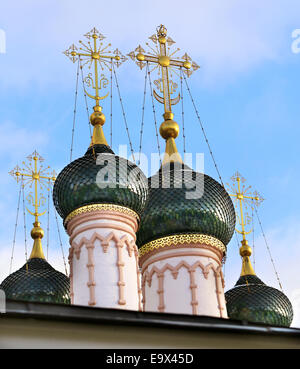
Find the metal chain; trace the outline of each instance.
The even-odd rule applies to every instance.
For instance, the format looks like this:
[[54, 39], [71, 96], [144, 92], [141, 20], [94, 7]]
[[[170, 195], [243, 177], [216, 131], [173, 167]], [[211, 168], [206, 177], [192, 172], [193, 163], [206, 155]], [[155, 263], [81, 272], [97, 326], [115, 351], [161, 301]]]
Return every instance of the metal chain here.
[[13, 261], [14, 255], [15, 246], [16, 242], [16, 237], [18, 221], [20, 205], [21, 193], [22, 187], [22, 183], [21, 181], [20, 188], [18, 197], [17, 210], [16, 219], [14, 231], [13, 241], [12, 250], [11, 259], [10, 263], [9, 274], [11, 274]]
[[[63, 260], [65, 271], [66, 276], [68, 276], [68, 273], [66, 263], [63, 247], [59, 225], [56, 209], [55, 208], [53, 203], [53, 207], [56, 221], [57, 229], [59, 240], [60, 245], [62, 254]], [[53, 188], [51, 189], [52, 197], [53, 199]]]
[[[225, 188], [222, 178], [215, 159], [210, 145], [202, 122], [197, 108], [194, 100], [192, 96], [191, 91], [188, 84], [187, 80], [183, 72], [182, 74], [183, 76], [185, 81], [186, 87], [188, 91], [190, 97], [196, 114], [198, 120], [203, 134], [210, 153], [212, 159], [216, 170], [220, 181], [223, 187]], [[248, 292], [250, 293], [250, 289], [248, 283], [247, 276], [245, 276], [247, 288], [248, 288]], [[239, 249], [239, 243], [237, 235], [237, 232], [235, 231], [236, 238], [238, 247]]]
[[234, 232], [235, 232], [235, 233], [237, 244], [238, 250], [240, 247], [238, 237], [236, 229]]
[[180, 66], [180, 76], [181, 94], [181, 101], [182, 119], [182, 125], [183, 139], [184, 155], [186, 152], [186, 143], [185, 128], [184, 111], [184, 103], [183, 98], [184, 100], [183, 91], [183, 85], [182, 80], [183, 80], [182, 76], [183, 72], [182, 73], [182, 69]]
[[127, 134], [129, 142], [131, 153], [134, 163], [136, 163], [135, 157], [134, 156], [134, 152], [131, 139], [130, 140], [130, 136], [127, 121], [125, 113], [123, 104], [122, 99], [118, 82], [117, 76], [115, 70], [113, 63], [112, 66], [113, 72], [114, 74], [115, 82], [118, 92], [118, 94], [122, 111], [124, 121]]
[[22, 182], [22, 187], [21, 185], [22, 190], [22, 194], [23, 210], [23, 215], [24, 227], [24, 231], [25, 249], [25, 255], [26, 265], [26, 269], [28, 272], [28, 266], [27, 261], [28, 263], [27, 243], [27, 235], [26, 222], [25, 205], [24, 188], [23, 175], [21, 180]]
[[282, 292], [283, 292], [283, 288], [278, 274], [275, 265], [274, 260], [273, 260], [269, 246], [264, 232], [261, 221], [260, 222], [260, 217], [259, 217], [256, 205], [254, 203], [254, 209], [260, 226], [261, 230], [265, 243], [266, 246], [269, 254], [274, 271], [279, 285]]
[[254, 217], [253, 208], [254, 204], [253, 199], [251, 200], [252, 204], [252, 208], [251, 206], [252, 211], [252, 215], [251, 213], [252, 219], [252, 242], [253, 248], [252, 246], [253, 250], [253, 261], [254, 271], [255, 269], [255, 234], [254, 221]]
[[91, 142], [92, 143], [93, 155], [95, 160], [96, 160], [96, 156], [94, 147], [93, 142], [93, 138], [91, 126], [90, 120], [89, 107], [88, 109], [87, 96], [85, 91], [85, 87], [83, 73], [83, 68], [81, 64], [81, 60], [79, 56], [79, 60], [81, 72], [81, 76], [83, 89], [85, 102], [87, 115], [89, 129]]
[[48, 195], [48, 201], [47, 218], [47, 261], [48, 259], [49, 244], [50, 226], [50, 180], [49, 178]]
[[183, 75], [187, 89], [189, 93], [194, 109], [197, 117], [206, 142], [211, 156], [216, 170], [221, 183], [224, 188], [225, 188], [224, 184], [221, 177], [219, 170], [217, 165], [211, 148], [205, 132], [201, 119], [199, 113], [197, 109], [193, 98], [186, 78], [184, 74]]
[[[220, 181], [225, 190], [225, 187], [219, 170], [216, 162], [210, 145], [202, 122], [197, 108], [190, 89], [186, 78], [184, 73], [182, 73], [182, 69], [180, 69], [181, 71], [181, 88], [182, 98], [183, 100], [182, 79], [182, 75], [184, 79], [186, 86], [187, 89], [193, 105], [195, 112], [201, 128], [203, 134], [210, 153], [212, 159]], [[238, 249], [240, 248], [239, 243], [237, 235], [237, 233], [235, 230], [236, 242], [237, 240]], [[250, 289], [248, 284], [247, 275], [246, 278], [246, 283], [249, 294], [250, 293]], [[184, 115], [183, 108], [182, 106], [182, 110], [183, 114], [182, 117], [184, 123]], [[184, 151], [185, 149], [185, 133], [184, 135]], [[225, 262], [224, 264], [224, 276], [225, 274]], [[183, 134], [184, 132], [184, 125], [183, 127]]]
[[72, 160], [73, 149], [74, 137], [75, 128], [76, 112], [77, 106], [78, 88], [79, 71], [80, 63], [80, 58], [78, 61], [77, 73], [76, 82], [75, 96], [74, 107], [73, 119], [72, 136], [71, 142], [70, 159], [70, 163]]
[[112, 80], [113, 76], [113, 62], [111, 58], [111, 70], [110, 68], [111, 73], [110, 78], [111, 86], [110, 103], [110, 146], [112, 149], [112, 139], [113, 131], [112, 133], [113, 127], [113, 112], [112, 114], [113, 108], [113, 84]]
[[154, 119], [156, 135], [157, 140], [157, 144], [160, 161], [160, 166], [162, 165], [161, 158], [161, 154], [159, 140], [158, 130], [157, 123], [155, 107], [154, 102], [153, 92], [152, 87], [151, 76], [149, 68], [148, 61], [146, 65], [146, 66], [149, 79], [150, 90], [152, 102], [152, 107]]
[[140, 136], [139, 153], [139, 159], [138, 164], [140, 165], [141, 154], [142, 150], [142, 141], [144, 125], [144, 121], [145, 105], [146, 96], [147, 82], [147, 69], [146, 67], [145, 75], [144, 90], [143, 99], [142, 114], [141, 125]]

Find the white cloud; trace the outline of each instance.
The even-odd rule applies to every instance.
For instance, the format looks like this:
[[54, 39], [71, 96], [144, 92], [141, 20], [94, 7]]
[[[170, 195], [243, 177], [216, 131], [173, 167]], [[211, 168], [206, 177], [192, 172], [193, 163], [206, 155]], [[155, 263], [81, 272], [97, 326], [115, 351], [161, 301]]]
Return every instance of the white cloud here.
[[29, 154], [34, 151], [36, 147], [43, 146], [48, 142], [48, 138], [46, 133], [41, 130], [35, 129], [37, 128], [31, 130], [22, 126], [19, 126], [13, 122], [6, 121], [0, 124], [0, 159], [9, 155], [10, 155], [10, 158], [19, 159], [19, 158]]
[[[191, 0], [185, 7], [180, 0], [170, 0], [163, 2], [156, 0], [149, 2], [137, 0], [127, 2], [121, 1], [101, 2], [94, 0], [88, 0], [84, 2], [65, 1], [42, 1], [33, 0], [18, 4], [17, 12], [14, 3], [7, 3], [1, 7], [7, 23], [0, 25], [7, 33], [7, 54], [1, 56], [4, 64], [1, 80], [8, 85], [17, 86], [27, 86], [34, 81], [39, 86], [64, 84], [69, 85], [74, 78], [75, 69], [61, 53], [71, 44], [76, 42], [95, 25], [108, 37], [112, 44], [127, 53], [138, 45], [146, 42], [148, 36], [154, 33], [158, 24], [165, 23], [171, 35], [183, 51], [187, 51], [203, 68], [196, 78], [215, 82], [225, 79], [237, 78], [240, 73], [244, 72], [265, 61], [281, 59], [283, 50], [290, 56], [291, 32], [297, 19], [300, 8], [299, 2], [291, 0], [288, 7], [284, 0], [275, 2], [270, 0], [240, 1], [235, 0], [219, 1], [215, 0], [207, 1]], [[132, 65], [123, 68], [127, 75], [138, 75], [138, 70]]]
[[0, 214], [2, 218], [0, 229], [2, 233], [7, 231], [7, 227], [14, 224], [16, 213], [18, 192], [20, 187], [8, 173], [18, 164], [19, 165], [29, 155], [36, 150], [47, 145], [49, 138], [46, 132], [38, 129], [32, 129], [19, 126], [13, 122], [6, 121], [0, 124], [0, 177], [1, 175], [0, 191], [2, 195], [2, 200], [0, 204]]

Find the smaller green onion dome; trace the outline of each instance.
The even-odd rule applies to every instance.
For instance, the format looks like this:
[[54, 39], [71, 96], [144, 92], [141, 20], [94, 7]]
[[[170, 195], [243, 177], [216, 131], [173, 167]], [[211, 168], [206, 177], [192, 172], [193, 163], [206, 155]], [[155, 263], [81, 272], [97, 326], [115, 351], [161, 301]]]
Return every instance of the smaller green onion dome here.
[[[147, 179], [141, 170], [134, 164], [125, 159], [115, 155], [111, 149], [105, 144], [95, 144], [89, 148], [84, 156], [72, 162], [64, 168], [58, 176], [54, 184], [53, 197], [55, 206], [60, 216], [64, 219], [75, 210], [83, 206], [95, 204], [109, 204], [118, 205], [129, 208], [140, 215], [145, 205], [147, 199], [148, 191]], [[107, 170], [107, 175], [99, 178], [99, 172]], [[116, 166], [109, 166], [114, 162]]]
[[69, 278], [62, 273], [57, 271], [45, 260], [41, 258], [31, 258], [22, 268], [8, 276], [2, 283], [0, 287], [5, 293], [7, 299], [54, 303], [59, 303], [70, 304], [70, 291], [69, 293], [70, 285]]
[[[231, 199], [224, 187], [208, 175], [197, 173], [187, 166], [178, 162], [162, 165], [162, 167], [157, 174], [149, 178], [149, 199], [146, 207], [142, 215], [140, 227], [137, 236], [137, 244], [139, 248], [148, 243], [162, 237], [178, 234], [183, 234], [198, 233], [214, 237], [222, 242], [226, 246], [229, 242], [234, 232], [236, 217], [234, 207]], [[195, 183], [197, 180], [198, 194], [196, 197], [196, 191]]]
[[272, 287], [266, 285], [255, 275], [244, 275], [246, 276], [241, 276], [234, 287], [225, 293], [225, 297], [228, 315], [230, 319], [244, 320], [255, 323], [261, 323], [273, 326], [289, 327], [291, 325], [293, 318], [293, 310], [292, 305], [288, 298], [280, 291]]

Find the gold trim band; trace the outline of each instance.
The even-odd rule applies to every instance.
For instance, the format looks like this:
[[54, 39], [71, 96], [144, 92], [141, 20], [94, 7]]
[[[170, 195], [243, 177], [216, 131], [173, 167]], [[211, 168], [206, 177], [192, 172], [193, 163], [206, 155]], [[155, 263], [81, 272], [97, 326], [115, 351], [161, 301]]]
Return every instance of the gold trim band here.
[[122, 214], [126, 214], [131, 216], [135, 218], [139, 221], [140, 219], [137, 213], [130, 209], [119, 205], [109, 204], [91, 204], [93, 205], [89, 205], [83, 206], [75, 210], [69, 214], [66, 218], [64, 222], [64, 226], [66, 227], [67, 223], [73, 218], [78, 215], [90, 212], [99, 211], [113, 211], [118, 212]]
[[212, 246], [216, 248], [225, 254], [226, 252], [226, 248], [224, 244], [219, 240], [211, 236], [200, 234], [177, 234], [179, 235], [174, 235], [160, 238], [156, 240], [150, 242], [146, 244], [139, 249], [139, 256], [141, 257], [146, 254], [152, 251], [157, 249], [162, 248], [173, 245], [175, 246], [179, 244], [183, 244], [202, 243]]

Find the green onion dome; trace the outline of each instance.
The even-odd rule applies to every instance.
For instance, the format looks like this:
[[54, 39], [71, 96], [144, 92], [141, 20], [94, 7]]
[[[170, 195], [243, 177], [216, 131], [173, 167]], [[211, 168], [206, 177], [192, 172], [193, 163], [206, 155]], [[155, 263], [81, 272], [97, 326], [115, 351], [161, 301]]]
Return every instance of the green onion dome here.
[[244, 275], [246, 276], [241, 276], [234, 287], [226, 292], [225, 296], [227, 307], [227, 311], [229, 318], [233, 319], [244, 320], [255, 323], [262, 323], [273, 326], [289, 327], [291, 325], [293, 318], [293, 310], [292, 305], [287, 296], [280, 291], [272, 287], [266, 285], [255, 275]]
[[60, 216], [64, 219], [75, 210], [83, 206], [94, 204], [111, 204], [126, 207], [140, 215], [145, 205], [147, 199], [148, 191], [147, 179], [141, 170], [134, 164], [121, 157], [115, 155], [111, 149], [106, 144], [95, 144], [89, 148], [84, 156], [72, 162], [64, 168], [58, 176], [54, 184], [53, 197], [55, 206]]
[[141, 218], [140, 228], [137, 235], [137, 245], [141, 247], [149, 242], [162, 237], [178, 234], [186, 234], [195, 233], [212, 236], [221, 241], [226, 246], [229, 242], [234, 232], [236, 216], [233, 204], [230, 197], [224, 188], [216, 181], [208, 175], [197, 173], [187, 166], [178, 162], [165, 164], [154, 176], [149, 178], [149, 200]]
[[61, 303], [70, 304], [70, 292], [69, 294], [70, 285], [69, 278], [62, 273], [57, 271], [45, 260], [41, 258], [31, 258], [22, 268], [8, 276], [2, 283], [0, 287], [5, 293], [7, 299], [55, 303]]

